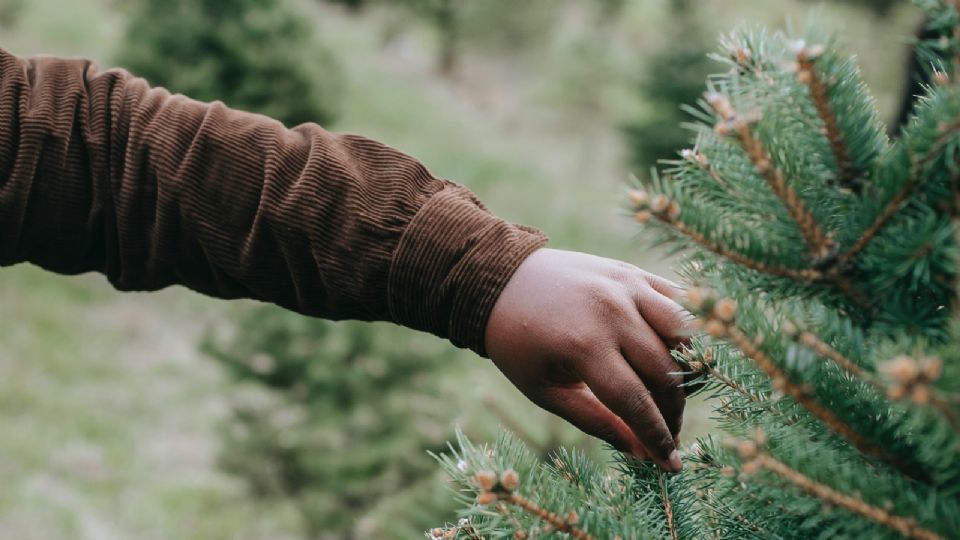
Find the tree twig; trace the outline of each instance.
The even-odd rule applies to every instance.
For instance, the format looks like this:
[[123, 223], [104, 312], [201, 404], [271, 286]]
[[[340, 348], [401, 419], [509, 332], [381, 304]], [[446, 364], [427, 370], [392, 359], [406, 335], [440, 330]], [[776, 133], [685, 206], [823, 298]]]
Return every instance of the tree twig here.
[[827, 90], [827, 86], [814, 68], [814, 64], [818, 55], [805, 46], [797, 54], [797, 61], [799, 68], [797, 75], [798, 79], [807, 86], [812, 101], [825, 127], [825, 134], [830, 144], [838, 169], [838, 181], [841, 186], [854, 188], [853, 182], [857, 172], [853, 170], [849, 154], [843, 135], [840, 131], [837, 118], [830, 105]]
[[818, 482], [777, 460], [767, 453], [760, 451], [751, 461], [761, 467], [770, 471], [806, 492], [828, 503], [860, 515], [894, 530], [906, 537], [918, 540], [945, 540], [942, 536], [918, 525], [911, 519], [898, 516], [855, 497], [839, 492], [828, 486]]
[[833, 245], [833, 240], [825, 234], [816, 219], [796, 192], [787, 182], [781, 170], [774, 166], [772, 159], [760, 140], [754, 134], [748, 119], [740, 116], [724, 95], [714, 94], [707, 97], [710, 104], [721, 118], [722, 122], [717, 129], [723, 133], [729, 133], [732, 129], [738, 141], [759, 174], [786, 207], [788, 213], [798, 226], [815, 259], [821, 260], [829, 255]]
[[661, 498], [664, 510], [667, 520], [667, 527], [671, 535], [672, 540], [679, 540], [678, 532], [675, 526], [672, 506], [667, 489], [664, 473], [661, 471], [657, 471], [659, 485], [661, 493]]
[[796, 269], [778, 266], [773, 266], [750, 258], [735, 251], [730, 250], [713, 242], [697, 231], [690, 227], [686, 223], [670, 217], [667, 213], [660, 212], [652, 214], [660, 221], [670, 226], [679, 233], [687, 237], [705, 249], [737, 264], [771, 276], [787, 278], [802, 282], [811, 282], [824, 278], [823, 272], [812, 268], [804, 269]]
[[912, 160], [910, 176], [897, 194], [891, 199], [869, 227], [865, 230], [850, 248], [839, 256], [834, 266], [841, 267], [848, 265], [855, 257], [861, 253], [888, 223], [899, 210], [901, 206], [912, 193], [919, 181], [918, 176], [929, 163], [943, 148], [960, 127], [960, 118], [956, 118], [943, 125], [941, 134], [921, 160]]
[[722, 325], [723, 334], [749, 358], [766, 374], [773, 380], [774, 387], [784, 392], [819, 419], [834, 432], [848, 440], [859, 450], [865, 454], [874, 456], [896, 468], [909, 477], [926, 481], [929, 477], [925, 472], [905, 463], [897, 457], [890, 454], [884, 449], [866, 438], [841, 419], [831, 410], [819, 402], [804, 388], [789, 379], [776, 363], [735, 325], [718, 319], [709, 319]]

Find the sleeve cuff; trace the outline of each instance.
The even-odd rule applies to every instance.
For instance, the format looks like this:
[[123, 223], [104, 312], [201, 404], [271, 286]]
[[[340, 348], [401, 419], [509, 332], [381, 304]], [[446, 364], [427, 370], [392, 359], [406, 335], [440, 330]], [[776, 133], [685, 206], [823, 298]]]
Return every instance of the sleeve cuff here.
[[397, 323], [447, 338], [457, 346], [470, 349], [486, 357], [484, 338], [487, 322], [496, 300], [522, 261], [532, 252], [546, 244], [547, 238], [543, 233], [531, 228], [511, 224], [490, 214], [469, 190], [461, 186], [450, 184], [430, 198], [407, 226], [395, 251], [391, 265], [388, 286], [389, 309], [392, 319]]

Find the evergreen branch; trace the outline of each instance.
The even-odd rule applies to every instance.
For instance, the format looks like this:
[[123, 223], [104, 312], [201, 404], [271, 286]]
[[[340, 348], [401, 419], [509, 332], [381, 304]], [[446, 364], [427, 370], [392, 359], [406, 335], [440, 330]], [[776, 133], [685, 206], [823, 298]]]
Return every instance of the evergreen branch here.
[[905, 184], [901, 190], [890, 200], [868, 229], [861, 235], [850, 249], [840, 255], [837, 261], [837, 265], [845, 265], [851, 262], [859, 253], [863, 251], [895, 214], [910, 195], [914, 187], [914, 182], [912, 177]]
[[940, 411], [950, 424], [954, 431], [960, 433], [960, 416], [952, 407], [948, 399], [944, 398], [939, 392], [932, 390], [930, 398], [933, 406]]
[[831, 282], [848, 298], [855, 304], [865, 312], [869, 313], [873, 311], [873, 307], [863, 292], [856, 288], [851, 280], [839, 272], [837, 267], [833, 267], [826, 274]]
[[862, 452], [879, 457], [887, 461], [893, 461], [893, 457], [888, 455], [883, 449], [868, 440], [839, 418], [830, 410], [817, 401], [802, 387], [789, 379], [776, 363], [736, 326], [728, 323], [724, 323], [726, 334], [733, 343], [765, 373], [772, 379], [775, 387], [788, 395], [813, 414], [836, 433], [847, 439]]
[[732, 389], [752, 402], [759, 404], [763, 404], [764, 400], [750, 391], [737, 381], [727, 376], [706, 362], [695, 361], [690, 363], [691, 368], [698, 373], [705, 373], [719, 381], [726, 386]]
[[733, 129], [737, 139], [759, 174], [782, 202], [793, 220], [798, 226], [808, 246], [816, 259], [821, 260], [828, 256], [833, 247], [833, 239], [825, 234], [813, 215], [796, 192], [787, 182], [781, 170], [774, 166], [770, 155], [750, 127], [750, 119], [741, 117], [733, 107], [725, 96], [718, 94], [710, 94], [707, 99], [709, 103], [721, 118], [722, 122], [717, 125], [717, 131], [722, 135]]
[[805, 388], [790, 380], [786, 373], [763, 351], [732, 322], [733, 316], [721, 318], [712, 313], [705, 326], [714, 337], [726, 337], [772, 379], [775, 388], [785, 393], [806, 409], [833, 431], [848, 440], [862, 453], [873, 456], [889, 464], [911, 478], [927, 479], [928, 475], [905, 463], [862, 435], [841, 419], [831, 410], [816, 400]]
[[813, 479], [777, 460], [767, 453], [760, 451], [747, 463], [753, 463], [772, 472], [811, 495], [831, 504], [867, 518], [894, 530], [906, 537], [918, 540], [945, 540], [942, 536], [918, 525], [911, 519], [905, 518], [891, 513], [881, 508], [872, 505], [860, 499], [837, 491], [832, 488]]
[[672, 229], [693, 241], [701, 247], [732, 262], [767, 275], [787, 278], [802, 282], [812, 282], [823, 278], [824, 274], [819, 270], [810, 268], [806, 269], [796, 269], [779, 266], [773, 266], [763, 262], [752, 259], [742, 254], [715, 243], [679, 219], [668, 210], [650, 212], [646, 210], [641, 210], [635, 215], [637, 222], [644, 223], [652, 217], [656, 217], [661, 222], [672, 227]]
[[868, 372], [821, 339], [812, 332], [806, 331], [797, 334], [795, 328], [786, 328], [785, 332], [792, 337], [794, 337], [802, 344], [820, 356], [828, 359], [854, 377], [861, 380], [875, 388], [883, 390], [884, 386], [880, 382], [874, 375]]
[[512, 518], [507, 506], [502, 503], [508, 503], [541, 520], [545, 521], [556, 530], [567, 533], [576, 540], [597, 540], [592, 535], [577, 526], [579, 519], [575, 511], [570, 511], [564, 519], [552, 512], [543, 508], [516, 492], [519, 482], [519, 475], [513, 469], [507, 469], [500, 475], [499, 480], [494, 472], [489, 470], [479, 471], [475, 476], [475, 481], [482, 491], [477, 499], [477, 503], [483, 505], [499, 502], [496, 509]]
[[497, 510], [502, 514], [506, 516], [515, 530], [514, 533], [514, 537], [520, 537], [524, 536], [524, 527], [505, 503], [501, 502], [497, 504]]
[[851, 187], [855, 176], [848, 150], [838, 124], [837, 118], [830, 105], [825, 82], [813, 68], [820, 51], [806, 47], [797, 52], [797, 61], [799, 68], [797, 76], [799, 81], [808, 87], [812, 101], [825, 127], [826, 135], [832, 149], [838, 169], [838, 181], [841, 186]]
[[[865, 370], [811, 332], [802, 332], [796, 337], [800, 343], [807, 347], [820, 356], [827, 358], [856, 378], [885, 393], [889, 393], [890, 389], [885, 385], [874, 375]], [[960, 415], [950, 406], [949, 401], [932, 387], [927, 387], [927, 396], [929, 403], [941, 413], [955, 431], [960, 432]], [[788, 331], [788, 335], [792, 333]]]
[[707, 172], [712, 179], [729, 191], [734, 189], [732, 186], [709, 161], [706, 155], [694, 149], [683, 149], [680, 153], [681, 157], [691, 162], [701, 169]]
[[679, 540], [678, 533], [674, 522], [674, 518], [671, 501], [668, 493], [663, 471], [657, 471], [658, 481], [661, 493], [661, 498], [665, 515], [667, 519], [667, 527], [671, 535], [672, 540]]
[[901, 189], [887, 204], [871, 225], [863, 233], [850, 248], [839, 256], [834, 266], [838, 267], [844, 267], [863, 251], [878, 234], [891, 220], [919, 183], [918, 176], [922, 171], [936, 156], [956, 133], [960, 128], [960, 116], [942, 126], [942, 132], [931, 147], [919, 161], [912, 158], [911, 174]]
[[556, 514], [542, 508], [534, 502], [527, 499], [515, 492], [510, 492], [503, 500], [548, 523], [558, 531], [567, 533], [577, 540], [596, 540], [594, 537], [582, 529], [576, 526], [575, 512], [571, 512], [567, 519], [562, 518]]
[[941, 376], [943, 363], [940, 358], [933, 357], [918, 359], [909, 356], [903, 355], [883, 363], [879, 368], [892, 380], [893, 384], [885, 388], [887, 396], [895, 400], [900, 400], [909, 397], [911, 402], [917, 406], [930, 405], [942, 414], [956, 432], [960, 433], [960, 417], [951, 405], [949, 398], [944, 396], [932, 383]]

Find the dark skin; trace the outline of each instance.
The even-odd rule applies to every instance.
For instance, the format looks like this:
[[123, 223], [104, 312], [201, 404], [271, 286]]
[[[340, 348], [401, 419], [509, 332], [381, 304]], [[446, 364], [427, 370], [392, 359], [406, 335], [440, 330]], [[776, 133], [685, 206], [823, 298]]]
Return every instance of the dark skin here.
[[505, 287], [490, 316], [485, 337], [488, 355], [507, 378], [537, 405], [568, 420], [581, 430], [608, 442], [618, 449], [642, 458], [650, 458], [666, 471], [678, 471], [683, 467], [676, 449], [685, 401], [680, 366], [671, 358], [670, 349], [682, 343], [687, 314], [674, 300], [680, 291], [670, 281], [623, 262], [571, 251], [540, 249], [525, 260]]

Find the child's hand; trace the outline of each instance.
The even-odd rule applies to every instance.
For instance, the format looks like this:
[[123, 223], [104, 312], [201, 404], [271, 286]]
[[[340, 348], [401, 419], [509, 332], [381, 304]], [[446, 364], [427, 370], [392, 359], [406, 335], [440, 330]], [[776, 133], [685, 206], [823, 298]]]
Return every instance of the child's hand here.
[[672, 300], [678, 289], [668, 281], [626, 263], [577, 252], [540, 249], [523, 262], [504, 289], [491, 314], [485, 334], [487, 352], [499, 369], [531, 400], [547, 410], [560, 415], [585, 432], [605, 440], [621, 450], [642, 457], [651, 457], [663, 468], [676, 471], [682, 467], [676, 446], [685, 400], [679, 367], [671, 357], [668, 348], [679, 343], [687, 314]]

